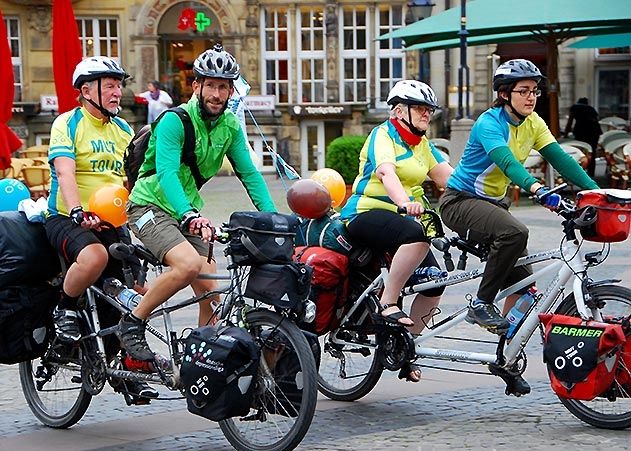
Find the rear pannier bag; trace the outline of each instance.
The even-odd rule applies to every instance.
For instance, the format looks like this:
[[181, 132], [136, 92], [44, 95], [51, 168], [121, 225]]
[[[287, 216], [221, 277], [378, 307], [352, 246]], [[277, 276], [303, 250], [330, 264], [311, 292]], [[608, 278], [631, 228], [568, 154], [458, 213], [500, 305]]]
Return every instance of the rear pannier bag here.
[[605, 393], [613, 385], [618, 369], [621, 349], [625, 339], [623, 330], [620, 324], [585, 321], [577, 317], [554, 314], [540, 314], [539, 318], [544, 327], [544, 361], [547, 365], [552, 388], [559, 397], [580, 400], [591, 400]]
[[310, 298], [316, 305], [316, 315], [314, 321], [304, 327], [319, 335], [324, 334], [338, 327], [346, 308], [346, 299], [348, 288], [349, 260], [347, 256], [322, 247], [315, 246], [311, 247], [297, 247], [295, 259], [312, 267], [311, 289]]
[[596, 221], [592, 224], [588, 226], [584, 226], [580, 228], [581, 235], [585, 240], [598, 242], [619, 242], [627, 239], [631, 229], [631, 191], [615, 189], [599, 189], [595, 190], [582, 191], [577, 194], [577, 209], [582, 209], [588, 207], [592, 207], [596, 209]]
[[185, 351], [180, 373], [185, 392], [189, 412], [214, 421], [220, 421], [231, 417], [248, 415], [253, 400], [255, 381], [259, 366], [260, 350], [249, 333], [239, 327], [225, 327], [205, 326], [192, 331], [185, 341]]
[[29, 222], [24, 213], [13, 211], [11, 212], [0, 212], [0, 288], [24, 284], [39, 283], [50, 280], [61, 272], [59, 256], [52, 247], [47, 237], [43, 224]]
[[43, 355], [47, 348], [49, 342], [54, 335], [52, 324], [52, 311], [60, 296], [59, 288], [46, 283], [27, 286], [12, 286], [0, 290], [0, 364], [12, 364], [34, 359]]
[[240, 266], [247, 266], [268, 263], [286, 263], [292, 260], [295, 233], [299, 222], [296, 217], [279, 213], [265, 212], [233, 212], [228, 223], [230, 238], [228, 249], [234, 263]]
[[622, 348], [620, 355], [620, 362], [616, 378], [616, 382], [621, 385], [622, 389], [620, 391], [619, 396], [624, 397], [630, 397], [631, 389], [631, 326], [630, 322], [631, 318], [627, 318], [622, 322], [625, 333], [626, 340]]
[[312, 268], [304, 264], [295, 262], [284, 264], [265, 264], [252, 267], [248, 279], [244, 293], [245, 297], [256, 300], [281, 308], [293, 309], [309, 297]]

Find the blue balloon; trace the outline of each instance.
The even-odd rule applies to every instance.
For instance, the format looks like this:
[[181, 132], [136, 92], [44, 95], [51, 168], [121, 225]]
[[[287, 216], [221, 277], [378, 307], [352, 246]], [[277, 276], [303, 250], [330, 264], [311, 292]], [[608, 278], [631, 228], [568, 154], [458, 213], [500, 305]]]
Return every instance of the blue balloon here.
[[19, 202], [22, 200], [30, 198], [30, 192], [25, 184], [18, 180], [5, 178], [5, 179], [0, 180], [0, 211], [17, 211]]

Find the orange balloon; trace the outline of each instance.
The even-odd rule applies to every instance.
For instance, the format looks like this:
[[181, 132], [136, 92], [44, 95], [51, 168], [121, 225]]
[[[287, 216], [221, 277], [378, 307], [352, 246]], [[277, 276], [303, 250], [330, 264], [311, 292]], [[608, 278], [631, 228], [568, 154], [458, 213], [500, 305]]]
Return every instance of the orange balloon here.
[[330, 194], [332, 202], [332, 207], [339, 206], [344, 201], [346, 193], [346, 185], [342, 176], [338, 172], [333, 169], [327, 168], [318, 170], [312, 174], [311, 179], [316, 181], [324, 186]]
[[119, 227], [127, 222], [127, 215], [125, 209], [127, 201], [130, 193], [124, 187], [112, 184], [109, 184], [102, 187], [93, 193], [89, 200], [89, 210], [97, 215], [102, 221], [106, 221], [115, 227]]
[[297, 181], [291, 186], [287, 192], [287, 201], [288, 205], [293, 212], [303, 217], [311, 219], [317, 219], [327, 214], [331, 207], [331, 198], [329, 192], [320, 184], [315, 181], [307, 179], [302, 179]]

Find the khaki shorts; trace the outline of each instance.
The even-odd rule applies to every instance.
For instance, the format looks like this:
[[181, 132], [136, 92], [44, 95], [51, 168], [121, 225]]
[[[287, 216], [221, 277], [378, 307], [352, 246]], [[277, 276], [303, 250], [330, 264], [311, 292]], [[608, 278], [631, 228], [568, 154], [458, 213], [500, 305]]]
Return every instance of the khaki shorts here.
[[208, 243], [203, 242], [200, 235], [194, 235], [187, 232], [182, 232], [179, 226], [179, 222], [163, 210], [151, 204], [147, 205], [139, 205], [132, 202], [128, 202], [127, 207], [128, 221], [129, 227], [137, 238], [161, 261], [164, 261], [164, 257], [171, 249], [187, 240], [193, 246], [200, 256], [208, 257], [210, 248]]

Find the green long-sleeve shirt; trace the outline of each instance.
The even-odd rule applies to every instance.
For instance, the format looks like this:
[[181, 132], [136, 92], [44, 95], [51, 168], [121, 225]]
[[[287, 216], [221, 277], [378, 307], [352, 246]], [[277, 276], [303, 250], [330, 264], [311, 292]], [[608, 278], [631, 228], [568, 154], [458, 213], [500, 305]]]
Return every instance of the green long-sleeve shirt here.
[[[178, 220], [187, 212], [193, 210], [201, 211], [204, 202], [200, 195], [189, 167], [180, 161], [184, 144], [184, 126], [175, 112], [167, 112], [158, 123], [152, 124], [152, 134], [140, 173], [155, 168], [155, 174], [137, 179], [129, 200], [140, 205], [154, 204], [167, 212]], [[255, 207], [262, 211], [276, 211], [275, 207], [264, 179], [252, 162], [239, 121], [232, 112], [226, 111], [215, 122], [203, 121], [200, 114], [197, 97], [193, 96], [189, 102], [182, 105], [191, 118], [195, 131], [196, 142], [195, 151], [198, 167], [203, 178], [210, 179], [220, 170], [225, 155], [230, 160], [237, 176], [244, 186]]]

